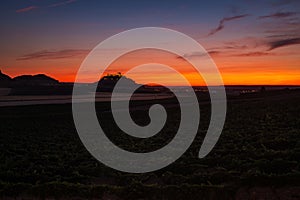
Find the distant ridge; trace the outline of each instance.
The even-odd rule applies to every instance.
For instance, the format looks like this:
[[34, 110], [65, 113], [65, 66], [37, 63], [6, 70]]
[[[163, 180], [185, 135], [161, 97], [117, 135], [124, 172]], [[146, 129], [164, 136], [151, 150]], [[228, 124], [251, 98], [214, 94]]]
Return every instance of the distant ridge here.
[[51, 85], [55, 85], [59, 84], [59, 81], [55, 79], [44, 74], [30, 75], [21, 75], [14, 78], [12, 78], [9, 76], [5, 74], [0, 70], [0, 85], [1, 87], [5, 87], [30, 86], [34, 86]]
[[108, 74], [105, 76], [103, 76], [98, 82], [94, 83], [97, 84], [97, 92], [111, 92], [115, 89], [114, 88], [118, 81], [122, 78], [123, 80], [122, 85], [120, 85], [121, 92], [126, 92], [131, 91], [131, 88], [139, 88], [134, 92], [139, 93], [159, 93], [163, 92], [166, 93], [171, 91], [167, 88], [159, 85], [144, 85], [136, 83], [134, 80], [121, 74], [121, 72], [119, 72], [115, 74]]
[[3, 73], [2, 72], [0, 69], [0, 80], [2, 81], [7, 80], [8, 80], [8, 81], [13, 79], [9, 76]]
[[13, 81], [16, 83], [14, 84], [31, 85], [55, 85], [59, 84], [59, 81], [55, 79], [44, 74], [39, 74], [35, 75], [24, 75], [18, 76], [14, 78], [13, 77]]
[[125, 76], [123, 76], [120, 72], [116, 74], [107, 74], [107, 75], [102, 77], [96, 84], [98, 84], [97, 89], [97, 91], [103, 91], [112, 92], [114, 88], [117, 83], [122, 77], [123, 81], [123, 84], [121, 85], [125, 88], [122, 88], [125, 90], [133, 86], [140, 85], [133, 80]]
[[9, 76], [5, 74], [0, 70], [0, 88], [2, 92], [3, 93], [9, 95], [43, 95], [66, 94], [71, 94], [72, 92], [72, 85], [61, 84], [58, 80], [55, 79], [44, 74], [28, 75], [22, 75], [12, 78]]
[[9, 76], [3, 73], [2, 72], [0, 69], [0, 87], [7, 87], [11, 86], [12, 82], [12, 78]]
[[[22, 75], [12, 78], [5, 74], [0, 71], [0, 88], [6, 88], [10, 89], [9, 95], [71, 95], [73, 90], [73, 83], [64, 83], [44, 74], [28, 75]], [[114, 74], [108, 74], [95, 83], [90, 83], [84, 84], [80, 87], [85, 87], [84, 93], [92, 92], [88, 86], [92, 84], [97, 84], [97, 92], [113, 92], [114, 88], [118, 81], [122, 78], [124, 82], [122, 83], [121, 88], [121, 92], [126, 92], [131, 91], [130, 88], [140, 88], [135, 92], [142, 93], [152, 93], [169, 92], [169, 90], [164, 87], [158, 86], [154, 86], [142, 85], [137, 83], [132, 79], [122, 75], [119, 71], [118, 73]]]

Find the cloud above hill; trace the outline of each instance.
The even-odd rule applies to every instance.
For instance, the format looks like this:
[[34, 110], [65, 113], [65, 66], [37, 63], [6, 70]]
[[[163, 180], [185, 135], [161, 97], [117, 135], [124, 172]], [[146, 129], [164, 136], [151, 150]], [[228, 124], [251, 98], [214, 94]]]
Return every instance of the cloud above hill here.
[[16, 59], [19, 60], [24, 60], [43, 59], [62, 59], [66, 58], [79, 57], [87, 55], [90, 51], [91, 50], [81, 49], [64, 49], [66, 50], [52, 51], [48, 51], [46, 50], [33, 53], [24, 55]]

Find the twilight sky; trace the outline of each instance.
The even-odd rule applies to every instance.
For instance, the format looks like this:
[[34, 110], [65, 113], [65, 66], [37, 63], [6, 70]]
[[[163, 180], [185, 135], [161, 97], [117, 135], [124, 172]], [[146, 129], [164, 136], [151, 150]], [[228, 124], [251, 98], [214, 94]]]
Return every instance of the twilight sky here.
[[[88, 0], [7, 0], [1, 2], [0, 13], [1, 36], [0, 41], [0, 69], [5, 73], [13, 77], [22, 74], [31, 74], [44, 73], [62, 81], [74, 81], [76, 73], [85, 56], [100, 42], [111, 36], [127, 29], [150, 26], [170, 28], [184, 33], [192, 37], [205, 47], [220, 69], [225, 84], [300, 84], [300, 0], [255, 0], [193, 1], [185, 0], [153, 1], [135, 0], [131, 1], [113, 0], [108, 1]], [[195, 85], [202, 84], [188, 67], [185, 61], [169, 53], [150, 50], [128, 54], [117, 60], [111, 67], [111, 71], [126, 71], [129, 67], [149, 61], [153, 61], [176, 66]], [[166, 85], [181, 85], [171, 75], [165, 74]], [[146, 77], [154, 80], [164, 75], [164, 74], [149, 71]], [[186, 52], [182, 57], [195, 59], [199, 56], [196, 52]], [[143, 77], [137, 75], [134, 79], [138, 82], [144, 82]]]

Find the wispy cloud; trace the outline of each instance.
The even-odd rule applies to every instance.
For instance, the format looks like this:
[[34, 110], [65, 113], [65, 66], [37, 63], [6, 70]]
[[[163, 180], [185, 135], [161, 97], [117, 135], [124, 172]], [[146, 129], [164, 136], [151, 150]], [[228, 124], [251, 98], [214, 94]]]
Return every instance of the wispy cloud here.
[[50, 7], [56, 7], [61, 6], [72, 3], [78, 0], [68, 0], [66, 1], [60, 2], [53, 4], [47, 6]]
[[61, 1], [57, 3], [52, 4], [45, 6], [40, 6], [42, 7], [33, 5], [20, 9], [16, 10], [16, 13], [21, 13], [30, 11], [35, 10], [39, 8], [52, 8], [66, 5], [77, 1], [78, 0], [64, 0], [66, 1]]
[[218, 56], [258, 56], [277, 55], [273, 53], [268, 52], [270, 51], [279, 48], [287, 46], [300, 44], [300, 39], [299, 35], [295, 35], [277, 34], [279, 35], [274, 35], [263, 37], [249, 37], [231, 41], [226, 42], [225, 41], [223, 46], [221, 45], [209, 49], [210, 51], [214, 51], [214, 50], [218, 52]]
[[207, 53], [210, 55], [213, 55], [221, 53], [219, 51], [211, 50], [213, 51], [209, 51], [206, 53], [202, 52], [197, 52], [187, 53], [181, 56], [178, 56], [175, 58], [183, 60], [186, 59], [190, 59], [199, 58], [203, 57], [207, 55]]
[[289, 4], [295, 3], [299, 3], [299, 0], [278, 0], [271, 3], [273, 4], [271, 5], [276, 6], [285, 6]]
[[274, 55], [274, 54], [267, 52], [259, 51], [255, 51], [257, 52], [250, 52], [237, 54], [233, 54], [232, 56], [243, 57], [252, 57], [263, 56]]
[[[277, 54], [263, 51], [256, 51], [244, 52], [240, 53], [235, 51], [210, 51], [208, 52], [210, 56], [214, 56], [215, 55], [225, 57], [253, 57], [266, 56], [270, 56], [275, 55]], [[185, 54], [182, 56], [177, 56], [177, 59], [182, 59], [182, 60], [186, 59], [190, 59], [199, 58], [203, 57], [205, 54], [198, 52], [193, 52], [195, 53]]]
[[30, 6], [20, 9], [16, 10], [16, 13], [21, 13], [28, 12], [34, 10], [38, 8], [38, 6]]
[[242, 15], [238, 15], [230, 17], [226, 17], [220, 20], [218, 27], [210, 31], [207, 36], [209, 36], [213, 35], [218, 32], [222, 30], [222, 28], [223, 30], [225, 26], [225, 22], [226, 22], [242, 18], [249, 16], [248, 14], [244, 14]]
[[244, 37], [231, 40], [227, 41], [223, 41], [223, 44], [219, 44], [215, 46], [210, 47], [209, 50], [212, 51], [214, 50], [222, 52], [223, 55], [226, 51], [226, 54], [231, 53], [237, 53], [246, 52], [250, 50], [253, 51], [259, 51], [262, 49], [258, 50], [258, 48], [260, 48], [265, 49], [266, 39], [262, 37], [256, 37], [250, 36], [252, 37], [246, 36], [248, 37]]
[[42, 59], [62, 59], [66, 58], [79, 57], [84, 56], [90, 52], [90, 50], [82, 49], [65, 49], [67, 50], [53, 51], [41, 51], [30, 54], [26, 54], [16, 59], [19, 60], [25, 60]]
[[292, 38], [290, 39], [284, 39], [272, 41], [267, 44], [269, 47], [268, 51], [269, 49], [269, 51], [272, 50], [282, 47], [292, 45], [300, 44], [300, 38]]
[[269, 18], [284, 18], [296, 15], [298, 13], [294, 12], [278, 12], [268, 15], [261, 16], [259, 17], [260, 19]]

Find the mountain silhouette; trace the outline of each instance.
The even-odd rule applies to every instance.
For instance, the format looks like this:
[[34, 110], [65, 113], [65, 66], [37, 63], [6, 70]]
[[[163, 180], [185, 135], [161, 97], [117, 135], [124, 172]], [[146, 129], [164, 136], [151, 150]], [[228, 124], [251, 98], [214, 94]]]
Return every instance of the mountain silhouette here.
[[108, 74], [100, 79], [96, 84], [98, 84], [97, 89], [97, 91], [105, 91], [109, 92], [113, 91], [114, 88], [118, 81], [122, 78], [123, 80], [121, 87], [125, 90], [126, 90], [130, 87], [132, 87], [137, 85], [141, 86], [138, 84], [133, 80], [125, 76], [123, 76], [120, 72], [116, 74]]
[[9, 81], [13, 79], [9, 76], [3, 73], [2, 72], [0, 69], [0, 81], [6, 81], [4, 80]]
[[59, 81], [44, 74], [30, 75], [22, 75], [12, 78], [9, 76], [5, 74], [0, 70], [0, 87], [9, 87], [13, 88], [15, 87], [34, 86], [41, 86], [54, 85], [58, 85], [59, 83]]
[[[6, 88], [10, 89], [9, 95], [71, 95], [72, 93], [74, 83], [63, 83], [51, 77], [44, 74], [28, 75], [22, 75], [12, 78], [0, 71], [0, 88]], [[130, 88], [138, 86], [139, 89], [135, 92], [145, 93], [149, 93], [166, 92], [166, 88], [158, 86], [152, 87], [153, 86], [142, 85], [137, 83], [133, 80], [125, 76], [124, 76], [119, 72], [115, 74], [108, 74], [100, 79], [98, 82], [92, 83], [82, 84], [82, 87], [86, 87], [85, 93], [93, 92], [88, 86], [91, 84], [97, 84], [97, 92], [113, 92], [114, 88], [118, 81], [122, 78], [123, 80], [121, 87], [120, 85], [122, 91], [127, 92]]]
[[42, 95], [71, 94], [72, 92], [72, 84], [62, 84], [57, 80], [44, 74], [28, 75], [22, 75], [12, 78], [9, 76], [0, 71], [0, 88], [2, 88], [2, 90], [9, 89], [9, 91], [8, 95]]
[[19, 84], [24, 86], [25, 85], [44, 85], [55, 85], [59, 84], [59, 81], [44, 74], [39, 74], [35, 75], [24, 75], [18, 76], [14, 78], [13, 77], [14, 84]]
[[7, 87], [11, 86], [12, 82], [12, 78], [9, 76], [3, 73], [2, 72], [0, 69], [0, 87]]

